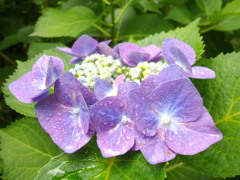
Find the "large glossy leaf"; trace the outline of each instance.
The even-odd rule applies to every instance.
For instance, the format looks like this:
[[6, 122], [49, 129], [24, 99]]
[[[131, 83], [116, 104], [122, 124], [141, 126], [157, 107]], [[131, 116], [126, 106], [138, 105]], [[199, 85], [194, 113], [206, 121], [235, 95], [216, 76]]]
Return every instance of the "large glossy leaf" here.
[[65, 154], [65, 153], [55, 157], [40, 170], [35, 180], [61, 179], [67, 179], [71, 180], [78, 179], [116, 179], [127, 180], [131, 179], [135, 180], [162, 180], [166, 176], [164, 168], [165, 164], [154, 165], [150, 165], [144, 158], [140, 152], [130, 152], [125, 155], [116, 157], [108, 158], [103, 158], [93, 139], [93, 141], [88, 145], [83, 148], [79, 151], [73, 154]]
[[196, 20], [194, 21], [185, 27], [176, 29], [168, 32], [164, 32], [157, 34], [148, 36], [148, 37], [140, 41], [138, 41], [138, 44], [141, 46], [146, 46], [152, 44], [154, 44], [160, 47], [162, 46], [162, 43], [165, 38], [169, 37], [178, 39], [183, 41], [191, 45], [194, 49], [197, 55], [197, 59], [200, 59], [201, 56], [204, 51], [204, 49], [203, 51], [204, 45], [202, 41], [202, 38], [199, 33], [198, 25], [199, 20]]
[[27, 180], [32, 180], [37, 173], [40, 168], [45, 164], [53, 157], [57, 155], [62, 152], [52, 141], [48, 135], [43, 131], [38, 122], [36, 118], [30, 118], [26, 117], [16, 122], [4, 129], [0, 129], [1, 143], [1, 157], [3, 160], [3, 179], [10, 180], [22, 179]]
[[92, 10], [88, 8], [82, 6], [78, 6], [65, 11], [64, 11], [57, 9], [47, 9], [39, 19], [36, 24], [34, 33], [32, 35], [36, 36], [47, 37], [58, 37], [65, 36], [76, 37], [82, 32], [86, 30], [92, 26], [98, 19], [98, 18]]

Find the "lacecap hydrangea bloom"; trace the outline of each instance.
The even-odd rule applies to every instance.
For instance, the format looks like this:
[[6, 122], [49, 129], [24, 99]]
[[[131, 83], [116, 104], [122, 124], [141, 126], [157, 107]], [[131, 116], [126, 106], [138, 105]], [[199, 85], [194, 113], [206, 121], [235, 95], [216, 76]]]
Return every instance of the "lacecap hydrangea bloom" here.
[[[177, 39], [168, 38], [164, 40], [161, 48], [154, 45], [141, 47], [133, 43], [121, 43], [112, 48], [108, 45], [110, 41], [99, 42], [91, 37], [83, 35], [73, 44], [72, 48], [58, 47], [59, 50], [73, 56], [69, 63], [74, 66], [67, 72], [63, 72], [63, 63], [61, 59], [53, 56], [43, 55], [34, 65], [32, 70], [10, 84], [9, 89], [18, 100], [25, 103], [37, 102], [35, 107], [39, 123], [57, 145], [66, 153], [72, 153], [83, 147], [96, 133], [97, 139], [97, 144], [103, 156], [107, 158], [124, 154], [131, 150], [136, 151], [140, 150], [149, 163], [154, 164], [165, 162], [174, 158], [176, 154], [193, 155], [202, 151], [222, 139], [222, 133], [217, 129], [211, 116], [204, 106], [201, 96], [189, 78], [198, 78], [203, 79], [216, 77], [214, 71], [205, 67], [196, 66], [192, 67], [196, 60], [196, 54], [190, 45]], [[54, 85], [54, 92], [49, 95], [49, 89]]]

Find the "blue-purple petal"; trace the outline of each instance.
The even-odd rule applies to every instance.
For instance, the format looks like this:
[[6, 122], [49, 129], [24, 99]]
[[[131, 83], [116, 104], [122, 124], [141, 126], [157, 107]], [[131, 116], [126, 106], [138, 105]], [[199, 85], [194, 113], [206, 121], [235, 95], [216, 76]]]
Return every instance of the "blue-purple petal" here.
[[71, 58], [71, 59], [69, 63], [70, 64], [72, 65], [77, 63], [83, 61], [85, 57], [75, 57]]
[[136, 139], [137, 141], [137, 143], [140, 148], [140, 150], [148, 162], [152, 164], [156, 164], [165, 162], [169, 161], [174, 158], [175, 158], [176, 154], [170, 149], [168, 147], [165, 142], [164, 135], [164, 129], [162, 128], [155, 136], [149, 137], [139, 134]]
[[57, 47], [57, 49], [69, 55], [79, 57], [79, 54], [75, 53], [73, 53], [71, 48], [63, 47]]
[[202, 151], [206, 149], [211, 145], [221, 140], [222, 138], [222, 133], [218, 130], [214, 124], [214, 122], [207, 110], [204, 107], [202, 115], [195, 121], [190, 123], [176, 123], [172, 124], [170, 128], [166, 131], [166, 143], [170, 149], [179, 154], [188, 155], [193, 155]]
[[148, 53], [149, 55], [150, 53], [150, 56], [148, 60], [146, 61], [151, 62], [156, 62], [163, 58], [162, 54], [162, 50], [158, 47], [154, 45], [148, 45], [150, 46], [143, 47], [144, 52]]
[[178, 80], [170, 81], [168, 82], [163, 84], [152, 92], [150, 97], [151, 99], [151, 105], [155, 110], [155, 111], [159, 116], [161, 122], [161, 117], [162, 115], [166, 115], [171, 118], [171, 121], [175, 121], [180, 123], [187, 122], [195, 121], [201, 114], [202, 112], [203, 101], [199, 93], [195, 87], [191, 82], [189, 79], [182, 79]]
[[[86, 131], [85, 129], [86, 124], [82, 122], [89, 122], [89, 112], [86, 108], [86, 106], [83, 108], [81, 105], [77, 107], [70, 107], [65, 105], [60, 102], [54, 93], [43, 100], [39, 102], [36, 106], [36, 112], [39, 122], [45, 131], [50, 134], [52, 139], [61, 149], [67, 153], [72, 153], [76, 151], [86, 144], [92, 137], [94, 133], [92, 130]], [[79, 108], [79, 112], [76, 111], [77, 108]]]
[[97, 40], [96, 40], [91, 37], [86, 35], [82, 35], [81, 37], [76, 40], [72, 47], [72, 51], [74, 54], [78, 54], [81, 57], [85, 57], [93, 53], [97, 50], [97, 46], [98, 44]]
[[[196, 60], [196, 56], [195, 52], [191, 46], [186, 43], [176, 39], [170, 38], [166, 38], [163, 42], [162, 47], [163, 55], [166, 60], [170, 63], [175, 63], [176, 61], [180, 62], [184, 65], [188, 64], [185, 62], [188, 61], [190, 65], [194, 64]], [[187, 70], [189, 67], [189, 65], [187, 65]]]
[[97, 80], [95, 85], [94, 88], [94, 94], [95, 94], [97, 99], [100, 100], [104, 99], [106, 97], [110, 94], [111, 94], [111, 91], [113, 91], [113, 88], [110, 82], [106, 81], [108, 80], [98, 79], [100, 80]]
[[161, 71], [158, 75], [151, 75], [144, 80], [143, 81], [141, 84], [141, 87], [148, 87], [153, 89], [157, 87], [166, 82], [179, 79], [183, 79], [187, 78], [187, 74], [179, 66], [175, 64], [171, 64], [166, 68]]
[[97, 51], [99, 54], [103, 54], [107, 56], [112, 56], [114, 58], [118, 58], [118, 56], [116, 52], [109, 46], [107, 46], [109, 45], [103, 42], [102, 42], [98, 44], [98, 48]]
[[208, 79], [215, 78], [216, 76], [215, 72], [212, 70], [208, 68], [199, 66], [195, 66], [193, 67], [192, 68], [192, 73], [189, 77], [193, 78], [204, 79]]
[[133, 147], [135, 141], [133, 140], [135, 139], [134, 132], [134, 127], [133, 123], [127, 123], [125, 124], [121, 123], [117, 125], [112, 129], [108, 131], [101, 132], [97, 132], [97, 142], [98, 146], [100, 149], [103, 156], [104, 157], [106, 158], [120, 155], [124, 154], [128, 151]]
[[20, 101], [26, 103], [30, 103], [38, 101], [43, 99], [44, 98], [48, 95], [50, 86], [53, 84], [63, 71], [64, 67], [62, 60], [57, 57], [44, 55], [39, 58], [39, 59], [33, 66], [32, 71], [27, 73], [15, 81], [10, 84], [9, 85], [9, 89], [14, 96]]

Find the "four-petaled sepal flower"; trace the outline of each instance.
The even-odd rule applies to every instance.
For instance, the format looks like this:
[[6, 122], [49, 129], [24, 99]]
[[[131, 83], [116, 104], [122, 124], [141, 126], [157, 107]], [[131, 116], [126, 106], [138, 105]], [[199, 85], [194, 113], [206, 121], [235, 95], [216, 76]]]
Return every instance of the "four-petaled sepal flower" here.
[[39, 101], [45, 98], [49, 93], [49, 89], [55, 82], [59, 76], [60, 76], [64, 69], [64, 65], [61, 59], [57, 57], [53, 56], [42, 55], [38, 60], [33, 66], [31, 71], [25, 74], [15, 81], [11, 83], [8, 87], [12, 94], [20, 101], [26, 103], [31, 103]]
[[50, 135], [53, 140], [61, 149], [67, 153], [72, 153], [78, 150], [88, 142], [93, 136], [94, 132], [89, 125], [90, 123], [90, 115], [88, 107], [84, 98], [80, 90], [81, 88], [80, 82], [69, 72], [67, 72], [58, 79], [55, 85], [55, 93], [50, 95], [36, 105], [36, 112], [39, 122], [45, 131], [50, 134]]

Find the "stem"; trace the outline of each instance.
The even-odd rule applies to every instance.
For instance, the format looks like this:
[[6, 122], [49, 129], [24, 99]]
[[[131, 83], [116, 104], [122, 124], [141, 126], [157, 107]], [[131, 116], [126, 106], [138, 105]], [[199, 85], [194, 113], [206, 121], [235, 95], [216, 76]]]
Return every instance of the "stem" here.
[[128, 3], [126, 3], [122, 9], [122, 10], [118, 17], [116, 18], [115, 23], [116, 24], [119, 22], [127, 9], [132, 2], [134, 0], [129, 0]]
[[2, 57], [5, 61], [9, 63], [13, 66], [16, 67], [16, 63], [12, 60], [6, 55], [2, 52], [0, 52], [0, 57]]
[[112, 25], [111, 30], [111, 39], [114, 39], [115, 37], [115, 16], [114, 7], [114, 3], [113, 5], [114, 0], [112, 0], [110, 1], [111, 11], [111, 21]]
[[111, 35], [101, 27], [96, 24], [92, 25], [101, 32], [107, 37], [109, 38]]

